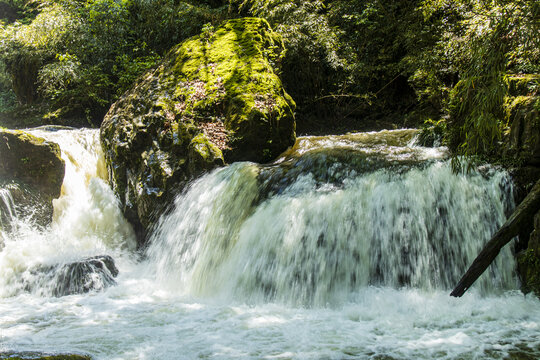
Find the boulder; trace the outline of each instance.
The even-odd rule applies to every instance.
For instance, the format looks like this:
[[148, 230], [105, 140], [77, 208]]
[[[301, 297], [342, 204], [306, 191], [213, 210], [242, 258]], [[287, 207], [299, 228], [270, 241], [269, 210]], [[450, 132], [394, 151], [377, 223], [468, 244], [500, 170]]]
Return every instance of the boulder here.
[[266, 20], [254, 18], [228, 20], [217, 29], [206, 27], [202, 34], [187, 40], [172, 49], [157, 68], [141, 77], [130, 91], [126, 93], [111, 107], [101, 126], [101, 140], [109, 172], [111, 185], [119, 197], [126, 217], [132, 223], [142, 246], [150, 225], [167, 207], [175, 193], [181, 190], [190, 180], [215, 167], [234, 161], [246, 160], [259, 162], [271, 160], [295, 143], [294, 102], [284, 90], [278, 75], [280, 61], [285, 51], [281, 37], [272, 31]]
[[26, 132], [18, 130], [0, 130], [0, 179], [9, 180], [14, 180], [28, 185], [53, 198], [59, 197], [64, 176], [65, 170], [65, 164], [61, 156], [60, 148], [58, 144], [46, 140], [32, 135]]
[[47, 225], [52, 219], [53, 208], [52, 199], [60, 197], [65, 170], [65, 164], [62, 158], [59, 145], [41, 138], [32, 135], [23, 131], [0, 129], [0, 188], [10, 192], [20, 216], [31, 216], [33, 221], [39, 225]]
[[99, 291], [116, 284], [115, 278], [118, 274], [118, 270], [115, 265], [114, 260], [107, 255], [88, 258], [74, 262], [50, 266], [43, 266], [30, 270], [29, 275], [25, 276], [23, 280], [25, 290], [30, 291], [38, 291], [50, 295], [58, 297], [69, 295], [86, 293], [92, 291]]

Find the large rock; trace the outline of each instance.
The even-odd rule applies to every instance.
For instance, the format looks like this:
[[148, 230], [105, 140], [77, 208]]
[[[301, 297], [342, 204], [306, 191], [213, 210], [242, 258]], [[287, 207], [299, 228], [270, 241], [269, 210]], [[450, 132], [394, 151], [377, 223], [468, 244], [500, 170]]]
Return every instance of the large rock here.
[[0, 178], [19, 181], [24, 183], [37, 189], [43, 193], [55, 198], [60, 195], [65, 169], [64, 160], [61, 159], [60, 145], [19, 130], [0, 130]]
[[113, 188], [120, 198], [126, 217], [135, 228], [141, 245], [151, 224], [170, 202], [171, 197], [191, 179], [226, 162], [245, 160], [261, 162], [274, 158], [295, 142], [294, 101], [285, 93], [277, 73], [284, 49], [281, 37], [273, 32], [265, 19], [245, 18], [227, 21], [216, 30], [208, 28], [200, 35], [183, 42], [171, 50], [157, 69], [145, 75], [111, 107], [101, 127], [101, 139]]
[[10, 191], [18, 210], [22, 216], [32, 216], [37, 224], [44, 225], [48, 224], [52, 218], [52, 199], [60, 197], [65, 170], [65, 164], [62, 158], [59, 145], [19, 130], [0, 130], [0, 187]]

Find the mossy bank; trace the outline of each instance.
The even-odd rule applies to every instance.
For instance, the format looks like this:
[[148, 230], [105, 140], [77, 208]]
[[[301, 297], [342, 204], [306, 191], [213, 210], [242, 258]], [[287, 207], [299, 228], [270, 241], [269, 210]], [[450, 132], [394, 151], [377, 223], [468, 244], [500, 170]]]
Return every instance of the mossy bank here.
[[294, 102], [284, 90], [279, 76], [280, 62], [285, 51], [281, 37], [272, 30], [266, 20], [255, 18], [243, 18], [228, 21], [218, 28], [206, 27], [200, 35], [187, 40], [172, 49], [156, 69], [142, 76], [132, 89], [122, 96], [109, 110], [101, 127], [101, 139], [113, 188], [119, 197], [125, 214], [136, 230], [141, 245], [152, 222], [168, 205], [173, 195], [182, 189], [189, 180], [217, 166], [234, 161], [245, 160], [261, 162], [273, 159], [295, 142]]

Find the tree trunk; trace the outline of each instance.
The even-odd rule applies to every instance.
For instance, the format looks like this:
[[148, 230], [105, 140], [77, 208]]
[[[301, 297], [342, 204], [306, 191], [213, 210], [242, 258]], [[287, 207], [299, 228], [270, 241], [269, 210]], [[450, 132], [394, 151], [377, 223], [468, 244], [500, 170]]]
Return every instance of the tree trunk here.
[[539, 179], [526, 197], [515, 210], [510, 217], [485, 246], [456, 286], [450, 295], [456, 297], [461, 297], [476, 280], [487, 268], [497, 256], [503, 246], [504, 246], [518, 234], [522, 227], [531, 222], [535, 214], [540, 208], [540, 181]]

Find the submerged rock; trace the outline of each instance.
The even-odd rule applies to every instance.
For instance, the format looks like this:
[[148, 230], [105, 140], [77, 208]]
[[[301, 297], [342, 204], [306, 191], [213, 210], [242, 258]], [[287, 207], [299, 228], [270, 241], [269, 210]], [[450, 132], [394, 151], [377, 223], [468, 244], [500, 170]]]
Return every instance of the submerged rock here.
[[113, 188], [121, 200], [125, 216], [133, 224], [142, 246], [147, 231], [157, 216], [164, 211], [173, 195], [191, 179], [215, 167], [232, 161], [247, 160], [261, 162], [274, 158], [295, 142], [294, 101], [285, 93], [277, 73], [284, 49], [281, 37], [272, 31], [266, 20], [254, 18], [228, 20], [218, 29], [206, 29], [203, 33], [180, 44], [171, 50], [158, 68], [142, 77], [137, 84], [112, 106], [105, 118], [101, 128], [101, 139]]
[[10, 191], [16, 205], [17, 211], [21, 211], [21, 216], [31, 216], [35, 223], [42, 225], [48, 224], [52, 219], [52, 200], [60, 196], [65, 170], [65, 164], [61, 156], [59, 145], [20, 130], [0, 130], [0, 187]]
[[48, 353], [28, 352], [13, 352], [10, 351], [6, 352], [0, 352], [0, 360], [47, 360], [91, 360], [90, 356], [83, 355], [69, 354], [52, 354]]
[[92, 291], [99, 291], [116, 284], [115, 278], [118, 274], [118, 270], [115, 265], [114, 260], [108, 255], [93, 257], [70, 263], [45, 267], [40, 267], [30, 271], [30, 276], [25, 278], [25, 289], [29, 291], [35, 291], [36, 289], [47, 294], [59, 297], [68, 295], [86, 293]]

